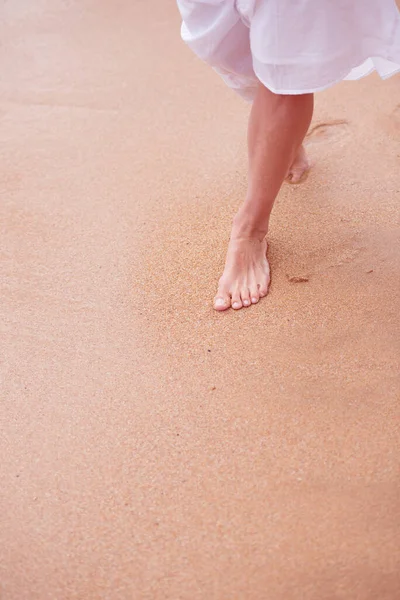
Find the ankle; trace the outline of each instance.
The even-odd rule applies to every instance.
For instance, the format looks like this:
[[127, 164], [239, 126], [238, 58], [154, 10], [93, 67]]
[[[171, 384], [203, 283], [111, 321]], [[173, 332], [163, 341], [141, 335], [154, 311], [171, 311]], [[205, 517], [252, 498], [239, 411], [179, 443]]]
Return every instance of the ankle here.
[[262, 222], [258, 219], [254, 218], [254, 215], [246, 214], [245, 210], [241, 209], [234, 218], [232, 228], [231, 239], [238, 239], [242, 238], [249, 239], [256, 239], [261, 242], [266, 236], [268, 229], [268, 221]]

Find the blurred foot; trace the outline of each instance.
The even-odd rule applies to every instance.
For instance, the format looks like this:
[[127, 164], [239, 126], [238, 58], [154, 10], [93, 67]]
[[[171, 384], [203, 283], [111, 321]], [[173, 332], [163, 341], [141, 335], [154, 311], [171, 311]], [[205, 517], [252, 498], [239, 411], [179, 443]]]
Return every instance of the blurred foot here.
[[311, 166], [307, 156], [306, 151], [302, 144], [288, 172], [286, 179], [289, 183], [293, 184], [297, 184], [301, 183], [306, 180]]

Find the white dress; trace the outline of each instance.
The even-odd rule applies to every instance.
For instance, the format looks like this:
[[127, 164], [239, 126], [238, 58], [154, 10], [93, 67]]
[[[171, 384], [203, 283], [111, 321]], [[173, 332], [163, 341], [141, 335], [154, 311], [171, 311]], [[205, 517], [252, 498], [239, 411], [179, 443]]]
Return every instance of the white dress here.
[[183, 21], [181, 33], [184, 40], [198, 56], [212, 66], [223, 78], [228, 85], [248, 100], [252, 100], [259, 81], [272, 91], [281, 94], [300, 94], [314, 92], [324, 89], [344, 79], [359, 79], [375, 70], [384, 78], [400, 71], [400, 13], [395, 0], [177, 0]]

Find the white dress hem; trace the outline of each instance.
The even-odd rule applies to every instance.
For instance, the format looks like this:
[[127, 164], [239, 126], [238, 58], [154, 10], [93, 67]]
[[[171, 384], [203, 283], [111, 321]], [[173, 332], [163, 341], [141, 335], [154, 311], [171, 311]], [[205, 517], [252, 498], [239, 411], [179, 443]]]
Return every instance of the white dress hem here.
[[253, 100], [259, 81], [275, 94], [294, 95], [313, 93], [325, 90], [343, 80], [358, 80], [375, 71], [384, 79], [400, 72], [400, 13], [394, 0], [350, 0], [337, 0], [333, 3], [329, 0], [288, 0], [177, 0], [183, 19], [181, 34], [184, 40], [195, 53], [221, 76], [227, 85], [247, 100]]

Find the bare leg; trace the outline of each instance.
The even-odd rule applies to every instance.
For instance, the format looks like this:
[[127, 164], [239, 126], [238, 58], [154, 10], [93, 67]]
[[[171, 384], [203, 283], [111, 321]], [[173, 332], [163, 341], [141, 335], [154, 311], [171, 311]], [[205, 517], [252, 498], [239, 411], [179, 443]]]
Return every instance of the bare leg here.
[[313, 94], [277, 96], [260, 84], [251, 112], [248, 131], [249, 165], [249, 179], [246, 199], [234, 219], [224, 272], [220, 280], [214, 306], [218, 310], [225, 310], [230, 307], [238, 309], [256, 302], [268, 293], [269, 279], [269, 266], [266, 256], [267, 244], [265, 238], [274, 201], [299, 152], [310, 123], [313, 111]]

